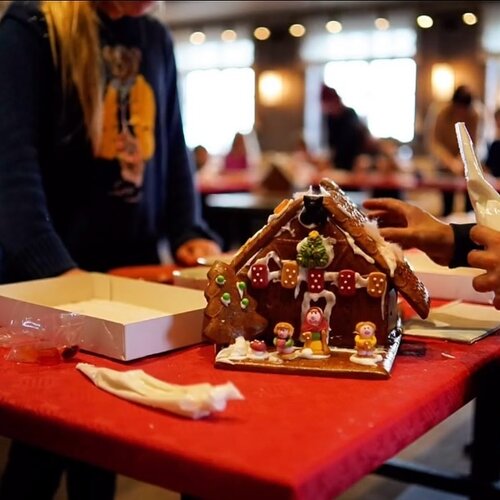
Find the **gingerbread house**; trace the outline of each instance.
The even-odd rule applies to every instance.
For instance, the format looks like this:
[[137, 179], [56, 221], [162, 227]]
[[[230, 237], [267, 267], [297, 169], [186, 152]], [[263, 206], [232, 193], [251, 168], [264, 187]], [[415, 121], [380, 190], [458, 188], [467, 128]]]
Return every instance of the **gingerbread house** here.
[[324, 375], [348, 374], [388, 377], [401, 339], [402, 329], [398, 306], [398, 294], [402, 295], [421, 317], [425, 318], [429, 311], [429, 297], [425, 287], [411, 269], [399, 247], [384, 240], [380, 235], [375, 222], [369, 220], [333, 181], [324, 178], [319, 184], [282, 202], [269, 218], [267, 224], [242, 246], [229, 264], [217, 260], [208, 272], [208, 283], [205, 291], [206, 303], [203, 335], [217, 344], [216, 366], [254, 370], [299, 372]]

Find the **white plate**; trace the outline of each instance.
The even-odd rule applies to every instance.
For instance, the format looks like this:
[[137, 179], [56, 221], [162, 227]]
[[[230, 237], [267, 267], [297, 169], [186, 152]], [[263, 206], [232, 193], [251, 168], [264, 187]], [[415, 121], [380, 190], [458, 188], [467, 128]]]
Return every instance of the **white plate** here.
[[207, 274], [210, 268], [209, 266], [198, 266], [200, 267], [195, 267], [176, 270], [173, 273], [173, 285], [180, 286], [195, 289], [204, 290], [207, 282]]
[[221, 261], [226, 263], [230, 263], [235, 254], [235, 252], [226, 252], [228, 253], [224, 253], [210, 256], [202, 257], [198, 258], [197, 261], [198, 264], [204, 266], [211, 266], [217, 261]]

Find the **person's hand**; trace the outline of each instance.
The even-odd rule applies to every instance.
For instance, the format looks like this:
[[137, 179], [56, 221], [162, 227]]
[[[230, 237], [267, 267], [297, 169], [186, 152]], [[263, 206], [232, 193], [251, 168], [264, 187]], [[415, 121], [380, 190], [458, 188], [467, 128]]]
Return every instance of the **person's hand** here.
[[441, 265], [448, 265], [453, 255], [454, 249], [454, 234], [451, 226], [439, 220], [423, 209], [396, 199], [386, 198], [366, 200], [363, 204], [369, 217], [377, 219], [381, 235], [387, 240], [397, 243], [404, 249], [417, 248], [423, 251], [435, 262]]
[[191, 266], [197, 265], [198, 258], [219, 254], [221, 253], [221, 249], [218, 244], [211, 240], [198, 238], [200, 239], [193, 239], [186, 242], [177, 249], [175, 256], [177, 261], [182, 265]]
[[451, 159], [448, 165], [447, 165], [451, 173], [457, 176], [463, 176], [464, 174], [464, 165], [462, 160], [459, 156], [452, 159]]
[[64, 276], [82, 274], [86, 273], [88, 271], [81, 270], [83, 269], [77, 268], [76, 267], [68, 270], [61, 274], [61, 276]]
[[470, 237], [475, 243], [484, 247], [482, 250], [472, 250], [468, 255], [468, 263], [473, 267], [483, 269], [487, 272], [473, 278], [473, 288], [479, 292], [488, 292], [493, 291], [495, 295], [493, 302], [494, 307], [500, 310], [500, 232], [494, 230], [482, 225], [475, 225], [470, 232]]
[[137, 138], [133, 136], [128, 132], [123, 132], [117, 137], [116, 144], [116, 153], [121, 169], [121, 174], [122, 178], [138, 187], [142, 186], [145, 167], [145, 162], [141, 150], [140, 144]]

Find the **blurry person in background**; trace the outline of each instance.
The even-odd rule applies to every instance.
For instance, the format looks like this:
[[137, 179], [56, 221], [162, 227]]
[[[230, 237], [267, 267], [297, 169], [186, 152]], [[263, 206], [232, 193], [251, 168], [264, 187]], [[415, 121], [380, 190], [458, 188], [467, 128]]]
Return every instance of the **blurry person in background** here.
[[495, 177], [500, 178], [500, 108], [497, 108], [494, 113], [495, 129], [495, 136], [493, 141], [488, 145], [486, 158], [484, 162], [485, 171], [489, 173]]
[[207, 163], [209, 159], [209, 154], [206, 148], [202, 145], [197, 145], [193, 150], [193, 154], [196, 170], [197, 171], [201, 170]]
[[238, 131], [234, 137], [229, 151], [226, 155], [224, 159], [224, 171], [227, 172], [247, 170], [249, 166], [247, 155], [247, 149], [244, 135]]
[[252, 130], [248, 133], [237, 132], [234, 136], [229, 150], [223, 158], [222, 169], [222, 173], [245, 172], [253, 176], [258, 170], [262, 161], [262, 157], [259, 140], [255, 130]]
[[379, 151], [378, 141], [372, 136], [367, 127], [359, 117], [355, 110], [345, 105], [335, 89], [323, 85], [321, 91], [321, 107], [323, 116], [327, 142], [331, 155], [331, 163], [334, 168], [352, 171], [358, 168], [366, 168], [366, 156], [375, 156]]
[[[461, 158], [455, 128], [457, 122], [464, 123], [475, 146], [479, 137], [480, 113], [475, 104], [475, 100], [471, 89], [465, 85], [460, 85], [455, 90], [450, 102], [443, 107], [429, 125], [429, 136], [427, 140], [429, 151], [437, 162], [437, 172], [451, 177], [464, 177], [464, 167]], [[454, 208], [455, 192], [452, 190], [442, 191], [442, 200], [443, 204], [442, 215], [447, 216], [451, 214]], [[466, 196], [466, 212], [472, 209], [468, 196]]]
[[[13, 282], [87, 271], [105, 272], [114, 267], [160, 263], [159, 244], [167, 239], [176, 262], [193, 266], [199, 257], [218, 253], [220, 249], [200, 217], [199, 202], [194, 188], [192, 167], [185, 144], [178, 101], [176, 68], [171, 37], [166, 27], [146, 14], [155, 1], [85, 1], [71, 2], [43, 1], [39, 2], [13, 2], [0, 21], [0, 111], [2, 118], [0, 122], [0, 281]], [[0, 486], [0, 499], [52, 499], [65, 470], [68, 499], [113, 499], [115, 478], [111, 472], [14, 441]]]

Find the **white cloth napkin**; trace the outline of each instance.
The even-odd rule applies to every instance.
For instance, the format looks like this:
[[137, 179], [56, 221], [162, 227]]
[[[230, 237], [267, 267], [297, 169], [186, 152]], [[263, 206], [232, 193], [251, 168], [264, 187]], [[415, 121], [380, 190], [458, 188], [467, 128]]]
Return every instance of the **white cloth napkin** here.
[[485, 178], [481, 167], [474, 151], [474, 147], [469, 134], [463, 122], [457, 122], [455, 127], [460, 151], [465, 170], [465, 174], [469, 196], [475, 213], [477, 222], [490, 228], [495, 230], [500, 231], [500, 195]]
[[210, 415], [214, 411], [220, 412], [225, 410], [228, 400], [244, 400], [243, 394], [230, 382], [219, 385], [204, 383], [189, 385], [179, 385], [167, 383], [148, 375], [142, 370], [131, 370], [123, 372], [107, 368], [101, 368], [85, 363], [77, 363], [76, 368], [82, 372], [93, 381], [96, 386], [119, 397], [141, 404], [166, 410], [182, 416], [197, 419]]

